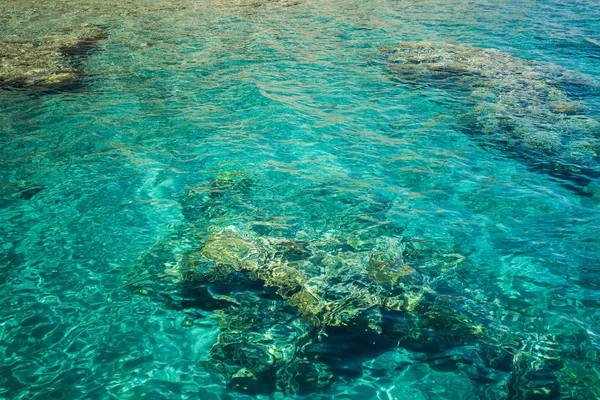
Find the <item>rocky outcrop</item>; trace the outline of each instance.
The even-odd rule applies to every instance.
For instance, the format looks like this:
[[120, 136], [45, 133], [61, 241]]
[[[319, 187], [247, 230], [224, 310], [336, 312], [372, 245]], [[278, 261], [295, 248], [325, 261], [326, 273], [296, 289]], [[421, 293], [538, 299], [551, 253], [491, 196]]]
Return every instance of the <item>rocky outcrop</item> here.
[[[358, 370], [361, 363], [395, 348], [400, 340], [427, 341], [431, 327], [417, 327], [417, 324], [442, 323], [431, 305], [449, 306], [451, 301], [462, 302], [461, 295], [440, 297], [435, 292], [433, 276], [449, 273], [464, 261], [461, 256], [434, 249], [417, 240], [405, 239], [385, 221], [385, 208], [372, 209], [372, 204], [349, 193], [341, 198], [333, 192], [323, 215], [330, 215], [330, 221], [318, 220], [326, 229], [314, 229], [307, 222], [300, 230], [282, 226], [266, 230], [253, 208], [269, 195], [259, 180], [242, 172], [219, 173], [215, 179], [195, 185], [182, 199], [182, 210], [188, 222], [181, 229], [140, 256], [122, 280], [134, 292], [163, 301], [171, 307], [187, 311], [181, 327], [190, 327], [210, 318], [217, 323], [220, 332], [207, 354], [199, 362], [205, 369], [223, 374], [230, 388], [249, 394], [267, 393], [277, 390], [289, 395], [321, 391], [345, 373], [349, 362]], [[481, 322], [469, 320], [470, 312], [478, 318], [481, 314], [473, 303], [461, 304], [460, 317], [468, 322], [450, 330], [468, 339], [481, 331]], [[344, 214], [341, 208], [353, 207], [352, 215]], [[403, 338], [408, 328], [412, 333], [410, 339]], [[367, 212], [372, 218], [361, 218]]]
[[9, 39], [0, 41], [0, 88], [52, 88], [61, 87], [73, 83], [82, 72], [82, 59], [97, 47], [98, 41], [107, 38], [106, 29], [95, 25], [81, 25], [67, 30], [57, 35], [31, 39]]
[[473, 109], [460, 117], [459, 129], [473, 135], [480, 143], [497, 148], [527, 162], [531, 167], [571, 181], [600, 176], [600, 122], [586, 114], [586, 106], [571, 96], [565, 88], [571, 86], [598, 91], [599, 83], [588, 77], [577, 75], [555, 65], [526, 61], [494, 49], [475, 48], [470, 46], [431, 42], [404, 42], [395, 47], [385, 49], [387, 64], [397, 81], [420, 88], [434, 88], [448, 91], [463, 104], [471, 104]]

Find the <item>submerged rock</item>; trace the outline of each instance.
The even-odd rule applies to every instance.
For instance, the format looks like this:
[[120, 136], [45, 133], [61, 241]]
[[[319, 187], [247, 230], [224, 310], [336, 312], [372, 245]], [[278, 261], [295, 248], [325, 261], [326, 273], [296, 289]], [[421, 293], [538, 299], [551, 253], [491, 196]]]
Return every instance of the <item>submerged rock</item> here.
[[107, 37], [106, 28], [94, 25], [82, 25], [66, 30], [59, 35], [30, 39], [9, 39], [0, 41], [0, 88], [5, 87], [17, 88], [22, 87], [30, 87], [51, 88], [64, 86], [73, 83], [81, 73], [80, 58], [86, 55], [97, 46], [97, 42]]
[[[372, 336], [382, 333], [382, 311], [408, 311], [410, 302], [413, 290], [420, 290], [421, 281], [416, 270], [402, 263], [405, 247], [400, 239], [386, 237], [372, 241], [370, 250], [357, 251], [329, 240], [302, 240], [264, 236], [239, 227], [230, 226], [223, 228], [214, 228], [204, 241], [200, 254], [181, 263], [169, 272], [180, 280], [187, 279], [208, 284], [231, 284], [231, 307], [217, 311], [221, 332], [204, 365], [223, 374], [228, 380], [230, 388], [249, 393], [265, 392], [274, 387], [288, 395], [324, 388], [330, 384], [334, 376], [330, 364], [314, 359], [325, 354], [331, 345], [308, 346], [316, 341], [327, 341], [329, 329], [343, 329], [369, 338], [370, 343], [374, 343]], [[384, 277], [381, 284], [372, 279], [373, 264]], [[383, 259], [392, 272], [387, 276], [382, 267], [376, 260]], [[252, 281], [260, 284], [250, 292], [235, 287], [249, 287]]]
[[[243, 217], [243, 210], [227, 209], [228, 205], [249, 201], [253, 189], [262, 190], [240, 173], [228, 173], [191, 189], [182, 201], [188, 206], [188, 223], [183, 231], [174, 234], [141, 256], [123, 280], [133, 291], [162, 300], [169, 306], [176, 305], [187, 310], [206, 310], [217, 320], [220, 332], [206, 359], [200, 362], [206, 369], [218, 372], [224, 376], [230, 389], [252, 394], [279, 391], [291, 395], [319, 390], [331, 384], [335, 377], [334, 358], [349, 357], [351, 353], [332, 354], [329, 361], [318, 361], [329, 349], [336, 349], [338, 339], [328, 339], [332, 329], [353, 332], [374, 345], [374, 336], [381, 336], [384, 312], [413, 310], [419, 304], [422, 278], [416, 269], [406, 265], [403, 258], [406, 247], [400, 238], [389, 236], [346, 238], [326, 232], [288, 229], [271, 231], [267, 234], [255, 230], [255, 220]], [[385, 351], [394, 341], [385, 340]], [[370, 222], [361, 220], [361, 229]]]
[[0, 178], [0, 199], [13, 199], [28, 200], [46, 188], [42, 186], [30, 183], [25, 181], [11, 182], [4, 181]]
[[246, 393], [270, 392], [276, 384], [284, 392], [289, 392], [288, 383], [278, 382], [281, 372], [297, 362], [302, 344], [306, 337], [307, 327], [284, 303], [276, 299], [247, 295], [238, 297], [241, 303], [237, 306], [216, 312], [219, 324], [220, 332], [208, 355], [208, 360], [202, 362], [205, 368], [223, 374], [228, 381], [229, 388]]
[[[244, 173], [227, 173], [194, 188], [182, 200], [189, 208], [185, 225], [141, 256], [123, 280], [133, 291], [165, 302], [167, 306], [186, 311], [185, 328], [195, 323], [188, 315], [202, 316], [204, 322], [210, 318], [218, 324], [219, 334], [207, 355], [199, 361], [205, 369], [221, 373], [230, 389], [250, 394], [271, 393], [276, 390], [289, 396], [319, 392], [338, 379], [355, 374], [362, 364], [400, 346], [419, 354], [431, 354], [432, 362], [461, 346], [479, 351], [492, 377], [508, 375], [515, 357], [523, 357], [523, 348], [540, 342], [539, 335], [509, 329], [501, 324], [502, 309], [490, 305], [491, 301], [464, 286], [454, 270], [466, 259], [438, 243], [402, 238], [394, 229], [376, 230], [368, 235], [358, 234], [373, 222], [357, 213], [354, 221], [342, 212], [330, 215], [346, 222], [318, 220], [328, 229], [314, 229], [307, 223], [300, 229], [255, 230], [257, 216], [253, 206], [266, 196], [258, 178], [250, 180]], [[554, 347], [544, 342], [529, 359], [540, 370], [550, 367], [546, 348]], [[345, 205], [371, 211], [366, 205], [345, 201]], [[512, 322], [519, 314], [506, 314]], [[524, 317], [523, 324], [529, 326], [531, 321]]]
[[286, 8], [289, 7], [300, 5], [306, 2], [306, 0], [225, 0], [218, 3], [220, 7], [252, 8], [256, 8], [263, 7], [267, 5], [273, 5]]
[[[249, 279], [262, 281], [266, 287], [274, 288], [277, 294], [295, 308], [304, 321], [317, 328], [326, 327], [353, 327], [377, 332], [381, 330], [381, 309], [403, 310], [403, 305], [410, 304], [409, 298], [404, 296], [405, 288], [420, 282], [420, 277], [416, 270], [404, 264], [402, 257], [404, 247], [401, 240], [387, 237], [375, 240], [370, 251], [350, 251], [344, 247], [332, 248], [331, 243], [320, 241], [296, 243], [291, 239], [259, 236], [250, 231], [243, 231], [234, 227], [227, 227], [208, 236], [201, 252], [206, 262], [195, 261], [190, 270], [197, 271], [197, 278], [213, 282], [225, 280], [228, 275], [236, 273], [246, 273]], [[187, 266], [182, 271], [190, 271]]]
[[486, 145], [490, 145], [525, 160], [532, 168], [572, 181], [587, 184], [587, 178], [600, 176], [598, 165], [600, 158], [600, 122], [587, 115], [585, 105], [573, 98], [560, 86], [573, 85], [598, 91], [599, 84], [590, 78], [576, 75], [554, 65], [526, 61], [494, 49], [477, 48], [469, 46], [430, 42], [407, 42], [386, 50], [389, 68], [401, 82], [422, 87], [437, 87], [462, 97], [474, 107], [472, 112], [462, 115], [460, 129], [474, 135]]
[[[394, 347], [396, 343], [395, 335], [384, 331], [392, 326], [386, 314], [416, 314], [429, 289], [419, 257], [406, 254], [415, 247], [406, 243], [392, 226], [360, 217], [366, 214], [385, 218], [386, 205], [363, 204], [355, 199], [342, 199], [324, 190], [322, 196], [332, 195], [331, 209], [314, 209], [324, 215], [314, 227], [307, 223], [298, 228], [257, 229], [259, 220], [254, 207], [265, 198], [264, 187], [241, 171], [218, 174], [215, 179], [190, 188], [182, 200], [186, 217], [184, 227], [142, 255], [122, 280], [134, 291], [164, 301], [169, 307], [179, 307], [188, 311], [204, 310], [217, 320], [220, 332], [206, 359], [200, 362], [207, 369], [222, 373], [231, 389], [247, 393], [265, 393], [277, 390], [289, 395], [318, 391], [327, 386], [338, 376], [347, 372], [336, 364], [360, 363], [369, 357]], [[340, 337], [347, 331], [355, 342], [369, 344], [351, 351], [339, 347]], [[194, 323], [186, 317], [184, 328]], [[351, 213], [343, 208], [352, 207]]]

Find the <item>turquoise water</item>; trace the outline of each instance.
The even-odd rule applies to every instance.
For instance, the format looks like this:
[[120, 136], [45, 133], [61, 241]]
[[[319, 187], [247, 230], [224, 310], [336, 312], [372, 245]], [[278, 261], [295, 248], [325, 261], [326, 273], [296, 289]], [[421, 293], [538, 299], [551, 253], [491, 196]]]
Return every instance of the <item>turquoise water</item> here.
[[[574, 1], [318, 1], [117, 2], [89, 0], [69, 4], [52, 0], [42, 4], [4, 0], [0, 2], [0, 38], [44, 36], [63, 26], [85, 23], [105, 25], [110, 36], [83, 60], [84, 74], [78, 87], [52, 91], [0, 90], [0, 398], [168, 398], [503, 399], [600, 398], [600, 179], [598, 175], [600, 88], [600, 3]], [[393, 238], [406, 244], [405, 261], [419, 276], [410, 289], [419, 300], [415, 309], [384, 311], [381, 333], [342, 327], [311, 328], [277, 293], [248, 280], [209, 283], [181, 278], [177, 269], [202, 252], [208, 233], [226, 229], [301, 243], [332, 242], [330, 254], [366, 254], [377, 240]], [[576, 136], [591, 149], [585, 165], [566, 174], [552, 166], [561, 156], [511, 147], [463, 120], [477, 105], [455, 86], [400, 76], [387, 60], [386, 47], [421, 40], [496, 49], [515, 58], [564, 69], [566, 79], [543, 78], [582, 107], [580, 118], [591, 123]], [[256, 377], [236, 385], [235, 370], [246, 368]], [[515, 117], [540, 125], [533, 112]], [[256, 316], [251, 324], [240, 316]]]

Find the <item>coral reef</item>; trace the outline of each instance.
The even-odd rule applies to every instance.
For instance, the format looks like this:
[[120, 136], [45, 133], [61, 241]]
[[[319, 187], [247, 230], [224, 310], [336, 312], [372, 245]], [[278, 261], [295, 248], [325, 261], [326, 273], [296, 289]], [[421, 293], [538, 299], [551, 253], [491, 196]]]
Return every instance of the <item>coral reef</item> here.
[[555, 65], [526, 61], [494, 49], [477, 48], [465, 45], [429, 42], [404, 42], [395, 47], [385, 49], [387, 62], [396, 80], [421, 88], [432, 87], [452, 92], [456, 96], [473, 105], [472, 111], [462, 114], [460, 129], [471, 133], [484, 144], [496, 147], [526, 161], [533, 168], [570, 180], [577, 180], [584, 176], [593, 177], [600, 176], [597, 166], [600, 159], [600, 123], [586, 114], [586, 105], [571, 97], [564, 86], [573, 85], [598, 91], [599, 83], [588, 77], [577, 75]]
[[95, 25], [83, 25], [63, 30], [59, 35], [30, 39], [11, 39], [0, 41], [0, 87], [34, 87], [51, 88], [64, 86], [73, 83], [82, 72], [80, 64], [82, 57], [86, 55], [97, 46], [98, 41], [107, 38], [106, 29]]

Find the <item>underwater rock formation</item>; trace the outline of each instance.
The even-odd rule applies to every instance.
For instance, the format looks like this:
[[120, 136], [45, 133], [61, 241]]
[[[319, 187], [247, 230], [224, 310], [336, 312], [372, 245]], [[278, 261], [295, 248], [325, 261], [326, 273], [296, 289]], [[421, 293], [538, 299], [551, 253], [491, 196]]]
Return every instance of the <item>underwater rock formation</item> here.
[[237, 7], [252, 8], [256, 8], [271, 4], [282, 7], [290, 7], [302, 4], [306, 2], [306, 0], [228, 0], [219, 2], [219, 6], [230, 7]]
[[[159, 298], [166, 293], [165, 284], [180, 288], [172, 297], [179, 297], [186, 307], [212, 311], [218, 322], [220, 332], [205, 361], [200, 362], [206, 369], [222, 373], [230, 388], [248, 393], [266, 393], [276, 389], [289, 395], [323, 389], [335, 379], [335, 359], [347, 357], [350, 353], [336, 354], [335, 350], [341, 331], [357, 337], [357, 342], [366, 341], [369, 345], [350, 354], [362, 363], [361, 352], [382, 352], [393, 348], [395, 340], [388, 336], [382, 336], [385, 324], [384, 314], [388, 312], [413, 313], [428, 290], [421, 273], [404, 262], [405, 244], [398, 238], [382, 237], [365, 244], [358, 250], [336, 239], [307, 240], [259, 235], [243, 226], [207, 227], [207, 236], [194, 244], [194, 235], [175, 239], [177, 248], [186, 247], [190, 250], [176, 256], [166, 257], [163, 246], [158, 247], [144, 256], [126, 283], [136, 291], [149, 296], [152, 290], [147, 278], [154, 280], [154, 294]], [[143, 265], [154, 268], [159, 262], [169, 267], [144, 277], [148, 270]], [[325, 356], [332, 362], [318, 361]]]
[[[466, 259], [440, 245], [413, 238], [403, 238], [385, 223], [385, 207], [378, 213], [349, 194], [332, 193], [327, 202], [332, 220], [319, 219], [315, 225], [326, 225], [320, 230], [303, 219], [302, 229], [288, 227], [265, 229], [254, 207], [260, 204], [272, 213], [282, 212], [260, 180], [241, 172], [220, 173], [213, 179], [195, 186], [181, 199], [186, 221], [182, 227], [142, 255], [122, 280], [132, 291], [155, 299], [174, 309], [184, 310], [188, 315], [180, 326], [188, 327], [210, 318], [219, 328], [217, 339], [199, 363], [207, 370], [221, 373], [230, 389], [250, 394], [281, 392], [288, 396], [322, 392], [336, 380], [353, 376], [363, 365], [400, 347], [430, 358], [432, 369], [440, 359], [455, 358], [454, 349], [463, 346], [477, 352], [478, 366], [469, 358], [454, 360], [476, 380], [505, 381], [517, 388], [525, 386], [523, 377], [544, 377], [541, 388], [551, 385], [556, 362], [550, 356], [555, 346], [553, 337], [526, 332], [536, 319], [505, 311], [481, 294], [476, 296], [453, 274]], [[360, 213], [352, 213], [354, 221], [342, 212], [342, 207], [355, 207], [377, 215], [377, 224]], [[513, 322], [522, 317], [523, 331], [513, 331], [502, 325], [502, 318]], [[520, 350], [534, 345], [537, 353]], [[341, 196], [339, 211], [334, 207]], [[497, 399], [507, 394], [498, 392]]]
[[564, 86], [573, 85], [591, 90], [598, 90], [599, 83], [590, 78], [573, 74], [555, 65], [531, 62], [514, 57], [497, 50], [434, 42], [404, 42], [395, 47], [385, 49], [388, 65], [396, 80], [420, 88], [431, 87], [449, 91], [473, 106], [472, 111], [461, 116], [460, 129], [471, 134], [483, 144], [492, 146], [526, 161], [530, 167], [583, 185], [587, 184], [587, 178], [600, 177], [600, 122], [587, 115], [585, 105], [570, 96]]
[[382, 238], [374, 243], [373, 250], [368, 252], [349, 251], [334, 241], [296, 242], [287, 239], [262, 237], [230, 227], [211, 234], [203, 245], [202, 254], [205, 260], [201, 262], [205, 269], [198, 274], [207, 281], [221, 281], [231, 274], [238, 272], [247, 273], [250, 279], [263, 281], [266, 287], [273, 287], [277, 294], [287, 301], [307, 323], [314, 327], [353, 326], [377, 332], [381, 331], [381, 308], [393, 310], [403, 310], [407, 307], [412, 307], [412, 298], [405, 297], [406, 286], [419, 283], [419, 275], [417, 271], [403, 262], [402, 255], [404, 247], [400, 240], [393, 238]]
[[[363, 211], [377, 216], [371, 205], [333, 195], [329, 208], [341, 207], [330, 222], [321, 217], [322, 230], [305, 225], [300, 229], [261, 221], [253, 207], [268, 195], [255, 178], [239, 171], [219, 173], [214, 179], [192, 187], [182, 199], [182, 210], [187, 222], [181, 229], [143, 254], [122, 281], [135, 292], [158, 299], [169, 306], [189, 310], [208, 310], [218, 321], [220, 334], [203, 364], [206, 369], [219, 372], [224, 376], [230, 388], [249, 393], [269, 392], [275, 389], [288, 394], [323, 389], [334, 380], [334, 361], [327, 363], [316, 360], [328, 350], [328, 336], [336, 329], [368, 337], [372, 347], [393, 348], [393, 340], [373, 340], [383, 329], [383, 313], [390, 311], [411, 312], [423, 296], [423, 276], [404, 259], [407, 246], [388, 224], [361, 218]], [[350, 221], [341, 208], [354, 207], [355, 221]], [[193, 320], [187, 319], [183, 325], [193, 324]]]
[[31, 39], [10, 39], [0, 41], [0, 88], [18, 88], [22, 87], [53, 88], [64, 86], [73, 83], [82, 72], [80, 64], [82, 58], [97, 46], [97, 42], [107, 38], [106, 28], [94, 25], [82, 25], [65, 30], [63, 34]]
[[43, 186], [34, 184], [24, 181], [12, 182], [8, 182], [0, 179], [0, 199], [12, 199], [29, 200], [38, 193], [45, 189]]

